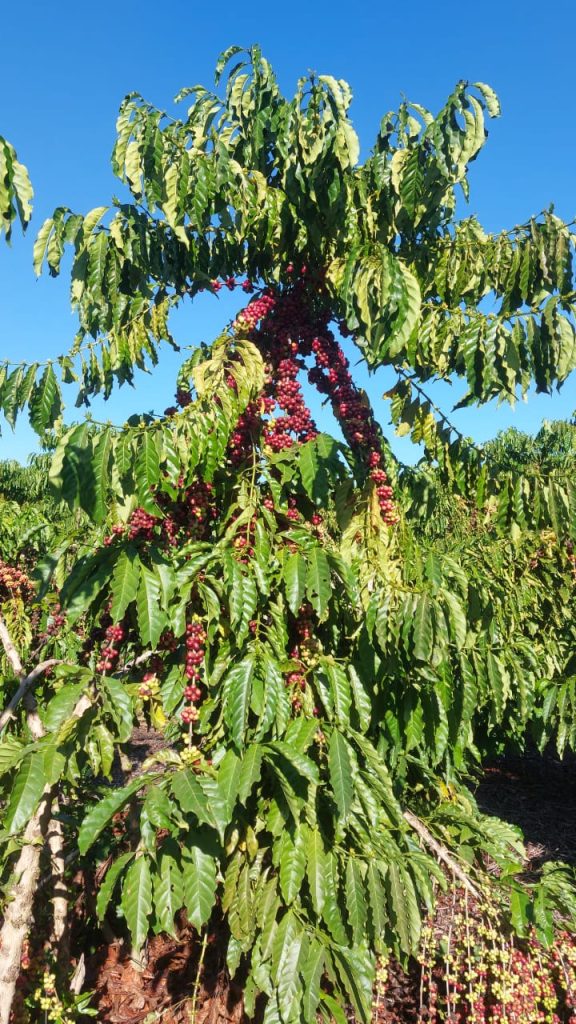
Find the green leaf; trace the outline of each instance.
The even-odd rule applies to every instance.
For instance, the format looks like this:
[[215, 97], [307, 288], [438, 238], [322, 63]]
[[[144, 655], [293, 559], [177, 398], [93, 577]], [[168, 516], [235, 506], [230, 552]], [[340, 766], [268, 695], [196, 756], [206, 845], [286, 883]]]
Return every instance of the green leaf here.
[[473, 86], [481, 92], [490, 116], [494, 118], [499, 117], [501, 113], [501, 106], [497, 95], [491, 87], [482, 82], [475, 82]]
[[312, 904], [316, 913], [321, 916], [325, 901], [327, 870], [326, 854], [322, 837], [318, 829], [312, 828], [307, 830], [306, 841], [306, 869]]
[[496, 719], [499, 723], [502, 719], [508, 695], [508, 679], [506, 671], [499, 657], [490, 650], [488, 650], [486, 658], [486, 666], [491, 689], [491, 694], [493, 701], [496, 714]]
[[447, 607], [451, 633], [454, 644], [459, 651], [463, 648], [466, 641], [467, 631], [467, 624], [465, 612], [461, 602], [456, 595], [448, 591], [443, 590], [441, 593], [442, 599]]
[[141, 643], [156, 648], [161, 634], [166, 625], [166, 615], [161, 607], [160, 598], [161, 590], [160, 583], [156, 574], [145, 566], [141, 564], [140, 571], [140, 581], [137, 593], [137, 611], [138, 623]]
[[252, 743], [244, 753], [240, 765], [238, 776], [238, 798], [241, 803], [245, 805], [254, 785], [260, 779], [263, 754], [262, 749], [258, 744]]
[[73, 624], [80, 615], [88, 611], [110, 579], [113, 569], [113, 555], [108, 551], [104, 554], [100, 553], [94, 556], [86, 556], [79, 559], [67, 577], [61, 592], [61, 602], [67, 613], [68, 623]]
[[351, 948], [334, 948], [333, 953], [334, 961], [345, 992], [353, 1008], [358, 1019], [365, 1024], [369, 1024], [372, 1018], [375, 969], [374, 956], [364, 945]]
[[354, 943], [358, 945], [363, 941], [366, 922], [367, 910], [362, 869], [358, 860], [354, 857], [349, 857], [346, 866], [345, 890], [346, 894], [346, 902], [348, 913], [348, 920], [353, 932]]
[[367, 872], [367, 885], [368, 889], [370, 913], [374, 937], [376, 943], [384, 937], [387, 925], [386, 902], [386, 897], [382, 882], [382, 876], [378, 863], [372, 858], [368, 861]]
[[155, 437], [148, 429], [139, 440], [134, 470], [138, 489], [138, 497], [142, 507], [153, 514], [158, 512], [153, 494], [154, 490], [160, 479], [160, 459]]
[[148, 923], [153, 909], [152, 894], [152, 884], [149, 858], [144, 855], [140, 855], [132, 862], [124, 878], [121, 901], [122, 907], [131, 936], [133, 949], [137, 952], [144, 946], [148, 933]]
[[110, 613], [114, 622], [118, 622], [122, 620], [128, 607], [136, 598], [140, 577], [141, 565], [136, 551], [133, 547], [129, 547], [120, 553], [111, 581], [112, 601]]
[[299, 994], [300, 983], [298, 969], [304, 936], [301, 925], [290, 909], [285, 915], [280, 924], [275, 937], [272, 962], [275, 984], [278, 994], [278, 999], [281, 1016], [284, 1021], [292, 1020], [293, 1010]]
[[232, 740], [238, 750], [243, 750], [247, 741], [247, 728], [254, 667], [253, 658], [249, 656], [231, 669], [226, 678], [223, 691], [224, 717], [229, 728]]
[[133, 851], [128, 851], [121, 854], [118, 858], [113, 861], [100, 885], [96, 902], [96, 911], [98, 919], [102, 920], [112, 897], [116, 885], [126, 865], [131, 861], [134, 856]]
[[35, 274], [39, 277], [42, 271], [42, 266], [47, 253], [49, 239], [54, 226], [53, 218], [48, 218], [43, 223], [37, 235], [33, 249], [33, 265]]
[[228, 750], [218, 767], [217, 785], [225, 805], [228, 819], [232, 816], [238, 792], [240, 759], [232, 750]]
[[150, 788], [147, 793], [143, 808], [153, 826], [160, 829], [165, 829], [172, 830], [174, 821], [176, 808], [167, 795], [165, 789], [158, 785]]
[[315, 500], [320, 466], [317, 453], [315, 441], [309, 441], [301, 446], [299, 454], [298, 464], [304, 488], [308, 496], [311, 500]]
[[20, 740], [9, 734], [4, 734], [0, 742], [0, 776], [11, 770], [19, 764], [27, 753], [28, 747]]
[[280, 871], [280, 886], [282, 894], [287, 904], [294, 902], [300, 891], [306, 868], [306, 851], [302, 829], [297, 829], [293, 837], [287, 830], [283, 832], [277, 845]]
[[311, 938], [309, 943], [306, 957], [301, 968], [304, 985], [303, 1004], [303, 1017], [305, 1021], [312, 1022], [316, 1020], [317, 1011], [321, 996], [321, 983], [324, 971], [325, 957], [325, 949], [316, 938]]
[[51, 362], [46, 367], [40, 380], [35, 386], [29, 403], [30, 421], [32, 427], [38, 434], [42, 434], [48, 427], [52, 427], [59, 416], [62, 408], [60, 389]]
[[192, 925], [199, 931], [209, 918], [215, 901], [216, 883], [216, 863], [214, 858], [196, 846], [186, 847], [182, 848], [182, 875], [183, 881], [184, 903], [188, 917]]
[[194, 773], [189, 768], [174, 774], [171, 780], [171, 789], [183, 812], [195, 814], [199, 822], [207, 824], [213, 824], [209, 810], [207, 798]]
[[313, 785], [318, 785], [320, 780], [317, 766], [311, 759], [297, 750], [287, 742], [278, 741], [266, 745], [265, 752], [267, 756], [271, 755], [275, 760], [282, 759], [286, 760], [297, 773]]
[[354, 710], [357, 716], [361, 730], [365, 732], [369, 729], [372, 719], [372, 701], [359, 674], [353, 664], [348, 665], [348, 671], [352, 692], [352, 701]]
[[321, 999], [328, 1009], [328, 1019], [335, 1022], [335, 1024], [348, 1024], [348, 1019], [341, 1004], [333, 997], [327, 993], [322, 992]]
[[352, 694], [349, 679], [342, 665], [330, 659], [325, 659], [323, 665], [330, 680], [332, 699], [336, 721], [341, 725], [345, 726], [350, 723], [350, 711], [352, 700]]
[[176, 938], [177, 934], [174, 924], [175, 915], [183, 905], [184, 901], [183, 878], [181, 869], [175, 857], [170, 853], [162, 850], [159, 860], [158, 870], [154, 877], [154, 906], [159, 925], [162, 930]]
[[98, 723], [93, 727], [92, 734], [98, 749], [100, 760], [100, 771], [104, 777], [109, 778], [111, 774], [115, 751], [115, 747], [114, 738], [108, 728], [103, 723]]
[[341, 945], [347, 944], [348, 938], [339, 901], [339, 883], [336, 856], [331, 852], [326, 855], [326, 874], [325, 895], [322, 916], [335, 942]]
[[319, 618], [322, 619], [330, 601], [332, 590], [331, 586], [329, 562], [324, 550], [317, 546], [309, 552], [308, 570], [306, 584], [306, 595]]
[[111, 716], [117, 728], [118, 740], [126, 743], [132, 735], [134, 724], [134, 701], [125, 683], [121, 680], [107, 676], [102, 678], [101, 683], [102, 688], [101, 692], [106, 712]]
[[391, 922], [398, 938], [400, 947], [405, 953], [413, 953], [417, 947], [420, 935], [421, 920], [418, 901], [412, 880], [408, 872], [402, 864], [391, 861], [388, 866], [388, 870], [385, 877]]
[[307, 570], [306, 562], [300, 552], [296, 551], [288, 556], [285, 563], [283, 575], [285, 586], [286, 598], [289, 608], [295, 616], [302, 605], [305, 591]]
[[343, 823], [348, 819], [353, 799], [353, 783], [351, 759], [347, 744], [340, 732], [333, 730], [329, 743], [329, 767], [331, 786]]
[[122, 788], [108, 793], [93, 806], [84, 819], [80, 827], [78, 837], [78, 848], [83, 856], [94, 843], [103, 830], [107, 827], [116, 813], [123, 808], [133, 795], [156, 777], [151, 775], [141, 775]]
[[[109, 463], [112, 450], [112, 437], [110, 429], [106, 428], [101, 432], [95, 445], [91, 463], [91, 478], [92, 488], [87, 488], [85, 495], [81, 495], [81, 503], [86, 512], [97, 522], [101, 522], [105, 519], [108, 508], [108, 491], [110, 483]], [[91, 490], [91, 494], [87, 493]]]
[[222, 842], [224, 842], [224, 834], [226, 829], [230, 822], [231, 817], [217, 780], [210, 776], [206, 775], [201, 775], [199, 781], [207, 801], [207, 810], [210, 817], [210, 823], [216, 830]]
[[414, 647], [414, 655], [419, 661], [428, 662], [431, 658], [433, 647], [433, 632], [432, 603], [427, 593], [423, 593], [419, 595], [416, 605], [413, 627]]
[[229, 916], [229, 923], [232, 934], [242, 942], [245, 949], [251, 940], [255, 926], [253, 897], [249, 867], [245, 863], [239, 874], [234, 898], [230, 907]]
[[42, 751], [29, 753], [21, 763], [12, 786], [7, 806], [3, 815], [2, 825], [6, 832], [11, 835], [16, 833], [26, 826], [37, 808], [48, 781], [44, 769], [44, 757]]
[[43, 716], [44, 726], [48, 732], [56, 732], [59, 728], [71, 715], [76, 705], [82, 694], [87, 688], [87, 679], [85, 678], [78, 682], [65, 684], [55, 695], [50, 701]]
[[160, 583], [162, 596], [162, 607], [168, 613], [171, 600], [177, 587], [176, 575], [173, 567], [165, 562], [157, 562], [154, 566], [154, 570]]

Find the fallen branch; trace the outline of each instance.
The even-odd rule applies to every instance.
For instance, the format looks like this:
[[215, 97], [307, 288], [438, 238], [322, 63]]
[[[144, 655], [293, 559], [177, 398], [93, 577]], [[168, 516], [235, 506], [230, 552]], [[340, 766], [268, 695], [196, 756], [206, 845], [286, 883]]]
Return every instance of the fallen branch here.
[[438, 858], [442, 862], [448, 867], [453, 874], [462, 884], [466, 891], [476, 898], [480, 896], [479, 892], [470, 880], [466, 873], [452, 856], [445, 846], [438, 841], [427, 828], [421, 820], [409, 810], [403, 811], [403, 817], [417, 833], [425, 844]]

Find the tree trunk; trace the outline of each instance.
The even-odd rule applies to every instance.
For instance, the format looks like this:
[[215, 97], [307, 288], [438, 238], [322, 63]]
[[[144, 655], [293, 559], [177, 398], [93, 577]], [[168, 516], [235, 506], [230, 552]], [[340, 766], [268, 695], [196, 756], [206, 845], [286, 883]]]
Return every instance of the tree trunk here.
[[50, 820], [52, 805], [52, 788], [48, 788], [43, 796], [38, 809], [29, 822], [23, 837], [23, 845], [14, 870], [15, 881], [9, 891], [9, 901], [6, 905], [1, 933], [0, 958], [0, 1024], [8, 1024], [17, 980], [20, 970], [22, 949], [32, 921], [34, 898], [36, 891], [40, 868], [40, 859]]

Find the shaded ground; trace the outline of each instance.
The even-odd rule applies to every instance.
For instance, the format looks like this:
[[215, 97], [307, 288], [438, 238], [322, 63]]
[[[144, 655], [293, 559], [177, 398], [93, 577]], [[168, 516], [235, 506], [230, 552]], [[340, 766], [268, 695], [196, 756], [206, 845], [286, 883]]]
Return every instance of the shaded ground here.
[[576, 756], [567, 756], [561, 761], [551, 753], [542, 756], [535, 753], [520, 757], [507, 756], [487, 765], [476, 795], [481, 810], [520, 827], [523, 831], [532, 867], [536, 868], [550, 860], [560, 860], [576, 865]]

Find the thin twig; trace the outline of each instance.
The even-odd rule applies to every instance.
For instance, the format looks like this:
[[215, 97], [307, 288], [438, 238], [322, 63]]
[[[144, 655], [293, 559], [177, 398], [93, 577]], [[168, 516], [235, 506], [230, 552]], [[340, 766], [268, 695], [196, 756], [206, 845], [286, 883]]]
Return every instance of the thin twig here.
[[197, 1006], [197, 1001], [202, 970], [207, 946], [208, 936], [207, 928], [204, 933], [199, 961], [196, 974], [192, 996], [192, 1004], [190, 1020], [190, 1024], [196, 1024]]
[[112, 674], [115, 678], [128, 673], [134, 668], [145, 662], [155, 653], [149, 649], [127, 663], [120, 669], [119, 669]]

